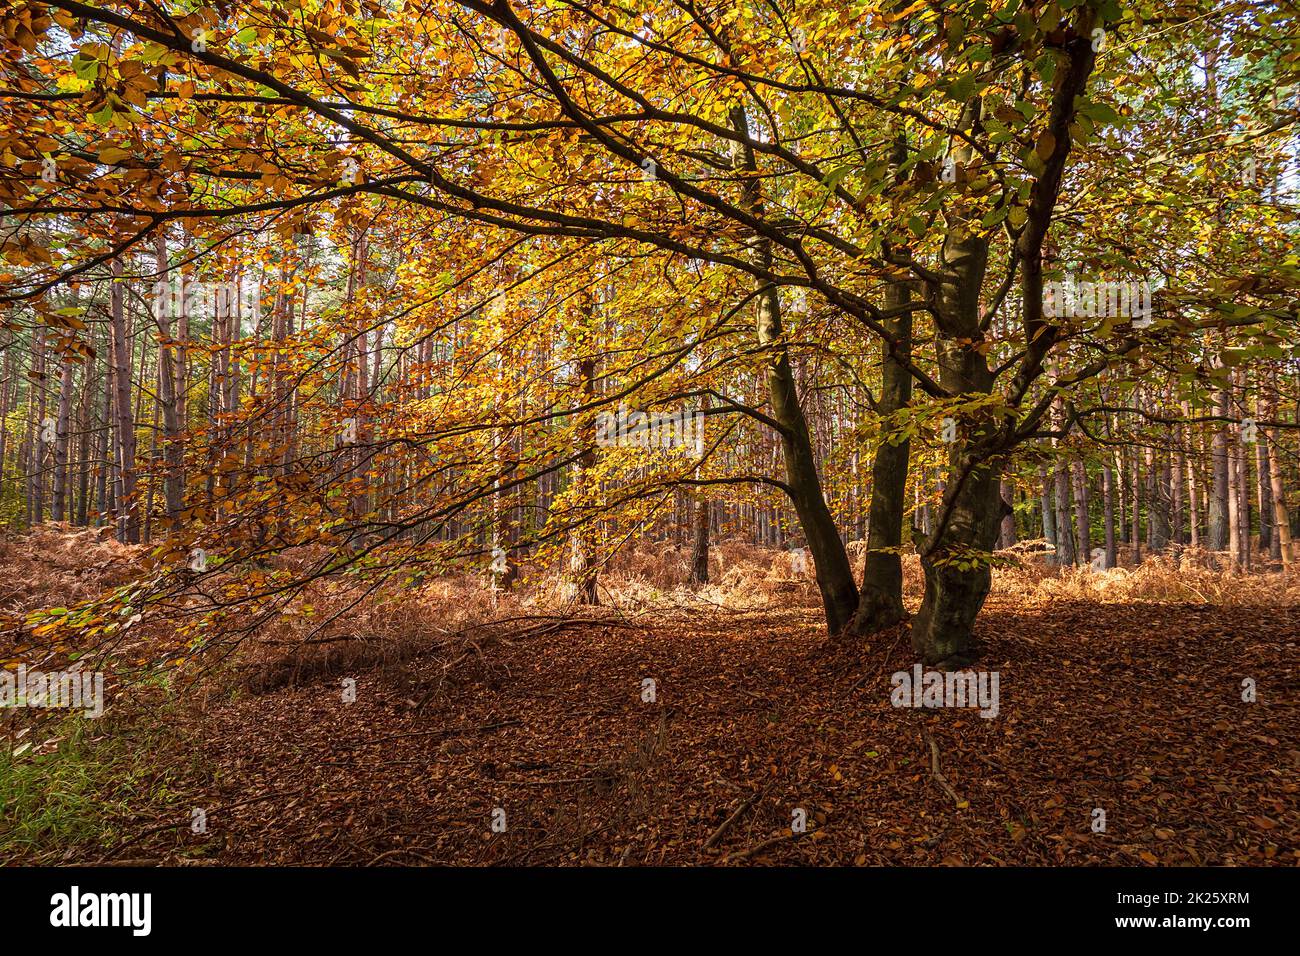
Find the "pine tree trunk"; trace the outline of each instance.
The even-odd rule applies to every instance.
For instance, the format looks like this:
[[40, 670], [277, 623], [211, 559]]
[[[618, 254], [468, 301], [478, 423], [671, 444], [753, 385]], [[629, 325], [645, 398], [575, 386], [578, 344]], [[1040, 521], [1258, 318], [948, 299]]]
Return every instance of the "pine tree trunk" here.
[[163, 486], [169, 531], [175, 530], [181, 512], [184, 508], [184, 449], [181, 443], [182, 426], [177, 395], [183, 390], [183, 384], [179, 379], [172, 338], [171, 296], [161, 294], [167, 289], [168, 261], [165, 234], [160, 230], [155, 239], [159, 294], [155, 298], [155, 316], [160, 338], [158, 361], [158, 401], [162, 418], [164, 475]]
[[[1214, 435], [1211, 452], [1213, 472], [1209, 506], [1207, 548], [1212, 551], [1223, 551], [1229, 548], [1229, 493], [1228, 430], [1226, 424], [1220, 427]], [[1229, 412], [1229, 397], [1226, 389], [1220, 389], [1216, 394], [1215, 410], [1218, 416], [1227, 416]]]
[[113, 369], [113, 402], [115, 422], [118, 501], [117, 534], [120, 541], [133, 544], [139, 542], [139, 506], [135, 500], [136, 484], [136, 443], [131, 395], [132, 362], [123, 295], [123, 267], [120, 259], [113, 259], [112, 271], [114, 279], [111, 286], [110, 303], [110, 359]]
[[51, 509], [53, 521], [66, 521], [68, 514], [67, 499], [69, 471], [70, 427], [74, 371], [74, 363], [66, 357], [60, 361], [60, 376], [53, 466], [54, 470]]

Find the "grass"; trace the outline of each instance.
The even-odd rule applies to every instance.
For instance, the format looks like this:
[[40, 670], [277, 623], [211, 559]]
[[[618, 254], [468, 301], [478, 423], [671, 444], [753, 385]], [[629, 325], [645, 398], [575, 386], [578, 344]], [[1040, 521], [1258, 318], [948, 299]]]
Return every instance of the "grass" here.
[[53, 729], [53, 745], [16, 755], [10, 744], [0, 748], [0, 864], [24, 863], [93, 862], [105, 849], [122, 839], [126, 823], [153, 815], [180, 798], [170, 787], [174, 772], [158, 766], [153, 755], [168, 752], [163, 739], [167, 731], [162, 721], [137, 721], [132, 728], [109, 725], [111, 718], [91, 720], [79, 716], [63, 718]]

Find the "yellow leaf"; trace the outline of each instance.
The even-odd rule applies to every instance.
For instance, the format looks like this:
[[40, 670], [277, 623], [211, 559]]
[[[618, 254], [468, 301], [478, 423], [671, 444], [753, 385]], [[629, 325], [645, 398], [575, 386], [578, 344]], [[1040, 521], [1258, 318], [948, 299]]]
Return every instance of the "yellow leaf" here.
[[1056, 147], [1056, 139], [1053, 133], [1045, 130], [1037, 142], [1035, 150], [1040, 159], [1045, 161], [1049, 159], [1053, 153]]
[[110, 146], [99, 151], [98, 158], [101, 163], [108, 165], [114, 165], [119, 163], [131, 155], [130, 151], [117, 147]]

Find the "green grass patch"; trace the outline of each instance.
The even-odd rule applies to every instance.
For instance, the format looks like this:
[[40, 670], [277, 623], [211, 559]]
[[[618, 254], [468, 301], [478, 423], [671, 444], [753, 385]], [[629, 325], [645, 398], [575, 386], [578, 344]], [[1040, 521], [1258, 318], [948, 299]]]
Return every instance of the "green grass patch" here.
[[12, 745], [0, 745], [0, 863], [91, 863], [128, 836], [126, 828], [138, 831], [181, 798], [174, 788], [176, 770], [159, 765], [158, 755], [168, 753], [166, 720], [115, 721], [109, 716], [96, 720], [70, 715], [51, 727], [50, 737], [61, 738], [50, 752], [15, 754]]

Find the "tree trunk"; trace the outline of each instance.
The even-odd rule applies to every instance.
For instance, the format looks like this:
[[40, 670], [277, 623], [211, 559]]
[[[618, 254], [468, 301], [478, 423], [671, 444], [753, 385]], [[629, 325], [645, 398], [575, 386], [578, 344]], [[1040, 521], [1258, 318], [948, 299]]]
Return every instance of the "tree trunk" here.
[[[912, 646], [925, 663], [947, 668], [964, 666], [975, 658], [973, 625], [991, 586], [990, 560], [1000, 524], [999, 494], [1002, 460], [1000, 423], [985, 414], [958, 421], [957, 440], [948, 445], [948, 474], [934, 531], [920, 551], [926, 591], [912, 629]], [[986, 394], [992, 391], [993, 377], [982, 349], [981, 294], [988, 256], [988, 238], [959, 212], [953, 214], [941, 253], [936, 303], [937, 354], [940, 384], [953, 396]], [[967, 106], [962, 126], [978, 122], [978, 100]], [[969, 159], [969, 150], [957, 148], [958, 160]]]
[[1088, 566], [1091, 560], [1090, 513], [1086, 466], [1080, 459], [1073, 462], [1073, 487], [1076, 506], [1076, 522], [1078, 537], [1078, 563], [1082, 566]]
[[1041, 492], [1040, 497], [1041, 520], [1043, 535], [1047, 543], [1054, 549], [1056, 548], [1056, 523], [1053, 488], [1045, 466], [1039, 465], [1038, 474]]
[[[1229, 547], [1228, 450], [1228, 430], [1225, 423], [1215, 433], [1212, 444], [1212, 459], [1213, 471], [1208, 520], [1209, 524], [1207, 542], [1208, 550], [1223, 551]], [[1227, 389], [1221, 389], [1216, 393], [1216, 415], [1225, 416], [1229, 413], [1229, 401]]]
[[[581, 513], [577, 519], [581, 525], [571, 533], [570, 544], [571, 548], [570, 569], [575, 588], [575, 601], [585, 605], [599, 605], [598, 572], [595, 560], [596, 543], [593, 539], [593, 525]], [[578, 341], [588, 354], [581, 354], [577, 363], [579, 404], [584, 407], [594, 405], [596, 393], [596, 359], [594, 353], [594, 337], [596, 329], [596, 304], [594, 291], [586, 290], [582, 302], [583, 332]], [[584, 508], [591, 496], [591, 484], [597, 462], [597, 434], [596, 415], [594, 410], [584, 414], [579, 426], [580, 455], [574, 473], [575, 491], [579, 508]]]
[[1130, 551], [1131, 563], [1136, 569], [1142, 562], [1141, 524], [1141, 479], [1140, 470], [1141, 456], [1138, 450], [1134, 449], [1132, 457], [1132, 465], [1130, 485], [1131, 499], [1131, 532]]
[[1228, 548], [1230, 565], [1235, 572], [1244, 568], [1240, 508], [1242, 496], [1239, 443], [1233, 442], [1226, 447], [1227, 469], [1227, 506], [1228, 528]]
[[[1200, 447], [1192, 443], [1188, 434], [1188, 452], [1185, 463], [1186, 473], [1185, 483], [1188, 519], [1188, 544], [1193, 548], [1201, 547], [1200, 520], [1200, 511], [1198, 503], [1199, 490], [1196, 473], [1196, 463]], [[1189, 403], [1183, 402], [1183, 416], [1190, 418], [1191, 414]]]
[[[692, 518], [694, 528], [690, 576], [691, 583], [704, 584], [709, 581], [710, 515], [709, 499], [702, 489], [696, 496], [694, 503], [694, 512]], [[709, 407], [708, 396], [702, 396], [702, 412]], [[695, 476], [700, 476], [698, 467]]]
[[1183, 425], [1174, 428], [1174, 449], [1171, 455], [1169, 468], [1170, 520], [1170, 539], [1176, 554], [1180, 554], [1186, 539], [1184, 532], [1185, 517], [1184, 510], [1184, 487], [1185, 471], [1183, 447], [1184, 435]]
[[123, 298], [123, 267], [120, 259], [114, 259], [112, 267], [113, 279], [110, 296], [110, 359], [113, 370], [113, 397], [116, 438], [116, 463], [118, 475], [118, 514], [117, 518], [118, 540], [133, 544], [139, 542], [139, 520], [138, 505], [135, 500], [136, 482], [135, 460], [136, 456], [136, 444], [131, 396], [132, 361]]
[[1057, 538], [1056, 561], [1058, 566], [1065, 567], [1075, 564], [1077, 557], [1070, 503], [1070, 484], [1065, 463], [1058, 463], [1054, 469]]
[[1114, 469], [1107, 460], [1103, 465], [1103, 488], [1105, 551], [1104, 560], [1104, 568], [1108, 570], [1117, 567], [1117, 555]]
[[169, 533], [175, 530], [180, 514], [184, 507], [184, 450], [180, 439], [182, 427], [177, 395], [183, 390], [183, 384], [179, 379], [172, 338], [171, 296], [162, 294], [167, 289], [168, 261], [165, 234], [160, 230], [155, 239], [159, 293], [155, 298], [155, 317], [159, 334], [158, 376], [159, 380], [158, 402], [162, 418], [164, 474], [163, 486]]
[[1266, 445], [1263, 441], [1256, 440], [1254, 447], [1257, 501], [1260, 518], [1260, 534], [1259, 549], [1262, 555], [1270, 553], [1272, 548], [1274, 520]]
[[1149, 541], [1153, 551], [1162, 552], [1169, 546], [1169, 529], [1170, 495], [1168, 466], [1162, 453], [1158, 459], [1154, 449], [1148, 449], [1147, 457], [1149, 497], [1148, 505]]
[[[1267, 449], [1267, 456], [1274, 521], [1274, 549], [1278, 558], [1282, 563], [1284, 571], [1290, 571], [1295, 557], [1293, 547], [1290, 518], [1287, 502], [1286, 491], [1278, 449], [1277, 430], [1269, 427], [1264, 433], [1264, 439]], [[1271, 420], [1276, 417], [1278, 405], [1276, 379], [1276, 371], [1271, 375], [1266, 419]]]
[[[858, 606], [858, 592], [846, 551], [824, 496], [805, 414], [801, 406], [787, 347], [783, 338], [780, 299], [776, 288], [767, 288], [757, 296], [756, 339], [770, 356], [766, 376], [772, 416], [780, 427], [787, 486], [814, 564], [828, 629], [833, 636], [842, 633]], [[743, 204], [747, 210], [761, 219], [763, 203], [757, 177], [750, 176], [745, 183]], [[761, 237], [751, 238], [751, 256], [755, 265], [764, 270], [772, 269], [771, 241]], [[734, 168], [750, 173], [757, 171], [753, 149], [747, 143], [733, 146]], [[733, 129], [747, 139], [750, 135], [745, 108], [733, 107], [731, 114]]]
[[[878, 409], [882, 432], [872, 469], [872, 487], [869, 511], [867, 551], [859, 604], [853, 627], [854, 633], [871, 634], [907, 619], [902, 597], [903, 575], [901, 557], [910, 441], [895, 442], [884, 430], [894, 426], [893, 416], [906, 407], [911, 400], [911, 375], [892, 352], [887, 341], [881, 340], [882, 380]], [[912, 315], [905, 312], [884, 320], [886, 331], [895, 339], [897, 351], [905, 356], [911, 353]], [[911, 301], [911, 287], [905, 282], [891, 282], [886, 286], [885, 307], [889, 310], [902, 307]]]
[[54, 468], [51, 511], [53, 520], [62, 522], [68, 519], [67, 499], [69, 472], [70, 424], [75, 363], [65, 356], [60, 362], [60, 376], [54, 454]]
[[690, 576], [691, 583], [704, 584], [709, 582], [709, 535], [710, 511], [708, 498], [702, 494], [698, 494], [694, 503], [693, 521], [694, 529]]
[[1014, 486], [1010, 481], [1003, 479], [1000, 483], [1000, 495], [1002, 503], [1002, 518], [999, 532], [998, 549], [1001, 550], [1013, 547], [1017, 542], [1017, 533], [1015, 513]]

